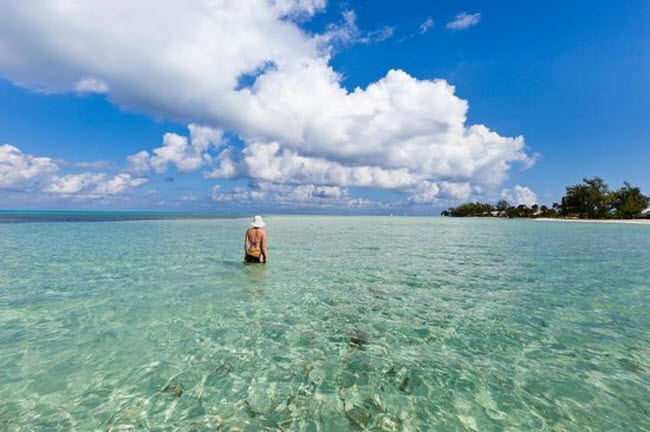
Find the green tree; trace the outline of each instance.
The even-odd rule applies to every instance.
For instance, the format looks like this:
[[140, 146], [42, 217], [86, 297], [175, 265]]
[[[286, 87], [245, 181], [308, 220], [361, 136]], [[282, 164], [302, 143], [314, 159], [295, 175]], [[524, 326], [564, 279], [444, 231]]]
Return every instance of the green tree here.
[[610, 212], [612, 198], [608, 187], [602, 179], [598, 177], [591, 178], [593, 179], [583, 178], [583, 184], [580, 184], [566, 187], [566, 194], [562, 199], [560, 206], [560, 215], [567, 216], [575, 215], [581, 218], [589, 218], [596, 219], [605, 218]]
[[631, 186], [629, 182], [624, 182], [624, 186], [612, 193], [612, 206], [615, 210], [615, 217], [626, 219], [636, 217], [640, 215], [642, 211], [649, 207], [650, 202], [650, 198], [642, 194], [640, 188]]
[[500, 212], [505, 212], [510, 208], [510, 204], [505, 200], [502, 200], [498, 201], [494, 209]]
[[489, 204], [477, 202], [475, 203], [469, 203], [463, 204], [455, 208], [451, 208], [447, 210], [447, 215], [458, 217], [481, 216], [491, 216], [490, 212], [493, 210], [493, 206]]
[[512, 206], [506, 211], [506, 216], [510, 218], [526, 218], [532, 216], [532, 212], [530, 208], [523, 204], [521, 204], [516, 207]]
[[525, 204], [521, 204], [517, 206], [517, 211], [518, 217], [530, 217], [532, 213], [530, 208], [526, 205]]

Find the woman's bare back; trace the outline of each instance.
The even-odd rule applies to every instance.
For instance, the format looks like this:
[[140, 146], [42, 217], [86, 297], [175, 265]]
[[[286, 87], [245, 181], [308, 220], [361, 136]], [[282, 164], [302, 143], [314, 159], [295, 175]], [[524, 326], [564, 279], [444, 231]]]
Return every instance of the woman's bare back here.
[[[266, 247], [266, 236], [264, 230], [257, 228], [249, 228], [246, 233], [244, 246], [245, 252], [245, 261], [249, 262], [253, 261], [260, 262], [268, 262], [268, 253]], [[249, 255], [248, 251], [252, 249], [257, 249], [260, 253], [258, 258], [254, 258]]]
[[250, 244], [260, 246], [265, 236], [265, 232], [261, 229], [257, 228], [249, 228], [247, 232], [247, 237]]

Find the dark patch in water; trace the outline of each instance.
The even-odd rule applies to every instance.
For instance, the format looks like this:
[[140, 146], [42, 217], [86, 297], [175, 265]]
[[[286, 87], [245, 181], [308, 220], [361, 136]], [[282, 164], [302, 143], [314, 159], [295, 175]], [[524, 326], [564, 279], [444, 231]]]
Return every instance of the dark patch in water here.
[[370, 343], [366, 334], [358, 330], [355, 330], [354, 335], [350, 337], [350, 347], [357, 348], [355, 349], [365, 350], [366, 346]]
[[169, 384], [163, 388], [161, 392], [166, 393], [173, 394], [173, 396], [178, 398], [179, 397], [183, 394], [183, 390], [181, 386], [179, 385], [173, 385]]
[[625, 358], [619, 358], [618, 361], [625, 370], [635, 373], [640, 374], [645, 372], [645, 368], [639, 363], [633, 360]]

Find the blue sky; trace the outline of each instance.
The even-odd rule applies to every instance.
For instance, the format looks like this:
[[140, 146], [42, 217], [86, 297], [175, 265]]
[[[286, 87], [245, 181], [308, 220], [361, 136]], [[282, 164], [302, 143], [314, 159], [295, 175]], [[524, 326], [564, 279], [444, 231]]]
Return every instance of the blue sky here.
[[[198, 25], [201, 17], [224, 12], [233, 20], [208, 22], [208, 38], [188, 38], [182, 30], [166, 39], [151, 40], [132, 29], [120, 30], [120, 15], [151, 22], [152, 35], [161, 29], [146, 16], [146, 3], [132, 11], [128, 2], [98, 2], [100, 14], [58, 10], [53, 2], [38, 13], [33, 6], [9, 1], [0, 24], [0, 144], [7, 144], [0, 158], [0, 208], [102, 209], [430, 214], [455, 203], [473, 199], [550, 203], [560, 198], [566, 185], [597, 174], [616, 188], [626, 179], [649, 193], [650, 119], [650, 4], [644, 1], [611, 2], [405, 1], [398, 4], [386, 1], [288, 2], [281, 6], [261, 1], [258, 9], [268, 8], [269, 13], [253, 17], [249, 10], [184, 10], [174, 2], [160, 8], [159, 21], [178, 20], [185, 26]], [[252, 97], [229, 83], [228, 75], [246, 81]], [[498, 136], [467, 133], [473, 125], [484, 125]], [[230, 47], [227, 34], [254, 43]], [[126, 158], [145, 151], [139, 170]], [[197, 125], [205, 134], [189, 136], [188, 124]], [[456, 89], [431, 84], [441, 79]], [[450, 25], [463, 13], [466, 19], [458, 25]], [[314, 62], [307, 72], [296, 66]], [[124, 38], [117, 42], [110, 26]], [[364, 94], [349, 97], [358, 86]], [[74, 29], [61, 36], [61, 26]], [[86, 19], [103, 25], [82, 25]], [[484, 155], [499, 146], [496, 156]], [[255, 47], [261, 37], [267, 46]], [[378, 83], [377, 92], [365, 91]], [[515, 141], [522, 135], [525, 148]]]

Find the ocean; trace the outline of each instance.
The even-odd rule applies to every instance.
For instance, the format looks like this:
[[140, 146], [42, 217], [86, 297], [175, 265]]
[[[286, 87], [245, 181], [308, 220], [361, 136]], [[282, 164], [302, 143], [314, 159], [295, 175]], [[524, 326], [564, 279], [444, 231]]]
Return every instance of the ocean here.
[[242, 245], [249, 218], [171, 215], [74, 213], [52, 214], [0, 212], [0, 237], [0, 431], [113, 430], [265, 430], [498, 431], [502, 430], [595, 431], [648, 431], [650, 423], [650, 226], [607, 224], [566, 224], [529, 220], [417, 217], [266, 216], [270, 264], [243, 265]]

